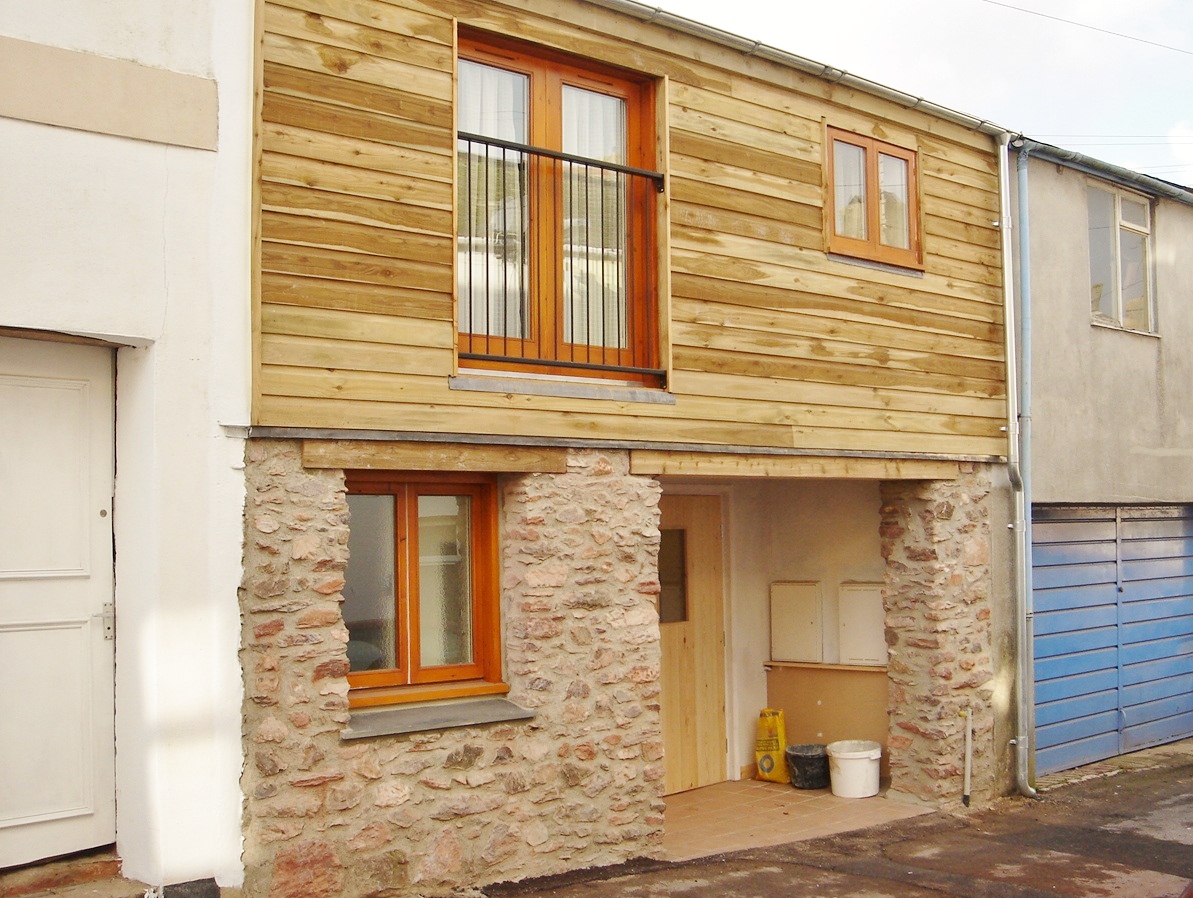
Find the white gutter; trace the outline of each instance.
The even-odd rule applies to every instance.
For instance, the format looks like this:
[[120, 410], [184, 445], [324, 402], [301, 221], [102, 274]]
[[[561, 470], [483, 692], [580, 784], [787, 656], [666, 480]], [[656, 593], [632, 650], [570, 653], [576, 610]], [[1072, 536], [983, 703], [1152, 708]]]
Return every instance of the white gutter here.
[[927, 114], [993, 137], [1006, 133], [1005, 129], [990, 122], [951, 109], [804, 57], [666, 11], [630, 0], [588, 0], [588, 2], [635, 18], [641, 21], [700, 38], [738, 51], [746, 56], [759, 58], [800, 71], [818, 78], [885, 99], [905, 108], [923, 111]]
[[1159, 197], [1163, 197], [1193, 207], [1193, 191], [1173, 183], [1140, 173], [1069, 150], [1027, 139], [1022, 138], [1015, 144], [1020, 151], [1115, 183]]

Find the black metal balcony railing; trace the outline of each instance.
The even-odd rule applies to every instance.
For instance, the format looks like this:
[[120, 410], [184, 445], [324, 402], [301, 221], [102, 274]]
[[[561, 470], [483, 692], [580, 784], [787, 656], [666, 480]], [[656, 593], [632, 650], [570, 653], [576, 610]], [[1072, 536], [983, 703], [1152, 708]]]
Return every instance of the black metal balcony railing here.
[[468, 134], [458, 135], [459, 176], [457, 262], [461, 359], [504, 363], [520, 368], [580, 368], [658, 378], [651, 235], [655, 196], [662, 188], [662, 174]]

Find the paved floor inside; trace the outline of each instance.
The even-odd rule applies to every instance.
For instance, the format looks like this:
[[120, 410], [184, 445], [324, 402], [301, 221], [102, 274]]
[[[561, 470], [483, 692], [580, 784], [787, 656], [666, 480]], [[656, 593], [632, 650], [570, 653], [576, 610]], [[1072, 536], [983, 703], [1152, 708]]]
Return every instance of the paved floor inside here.
[[881, 795], [868, 798], [841, 798], [833, 795], [829, 789], [803, 790], [784, 784], [750, 780], [723, 783], [672, 795], [666, 798], [664, 849], [666, 860], [679, 861], [748, 848], [774, 845], [830, 835], [930, 813], [932, 809], [885, 798]]

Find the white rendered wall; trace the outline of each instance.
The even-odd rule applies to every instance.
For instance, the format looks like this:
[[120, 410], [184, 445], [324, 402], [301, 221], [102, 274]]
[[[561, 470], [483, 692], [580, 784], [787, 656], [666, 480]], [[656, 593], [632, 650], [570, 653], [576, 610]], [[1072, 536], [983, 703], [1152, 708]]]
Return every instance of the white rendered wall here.
[[1154, 201], [1156, 335], [1140, 334], [1091, 324], [1087, 186], [1102, 183], [1075, 170], [1031, 157], [1029, 164], [1029, 196], [1032, 266], [1033, 501], [1040, 503], [1160, 503], [1193, 501], [1193, 282], [1189, 255], [1193, 240], [1193, 208], [1170, 200]]
[[0, 13], [0, 35], [213, 78], [219, 87], [219, 147], [214, 152], [0, 118], [0, 271], [0, 326], [94, 335], [127, 346], [117, 353], [116, 605], [117, 609], [117, 839], [126, 875], [157, 885], [213, 877], [226, 886], [240, 883], [240, 704], [238, 586], [240, 580], [243, 440], [224, 425], [247, 425], [252, 61], [252, 5], [226, 0], [126, 0], [122, 2], [7, 4]]
[[5, 3], [0, 14], [0, 35], [130, 61], [183, 73], [208, 76], [213, 75], [211, 44], [213, 21], [219, 14], [218, 6], [223, 0], [181, 0], [165, 3], [160, 0], [40, 0], [26, 3], [19, 2]]

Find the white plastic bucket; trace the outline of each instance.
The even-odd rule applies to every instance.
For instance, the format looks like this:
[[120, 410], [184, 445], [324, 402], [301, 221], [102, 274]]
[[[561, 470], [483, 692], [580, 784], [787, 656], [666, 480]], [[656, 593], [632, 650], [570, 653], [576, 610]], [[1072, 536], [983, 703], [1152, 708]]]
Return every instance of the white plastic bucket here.
[[879, 761], [882, 751], [880, 743], [863, 740], [844, 740], [828, 744], [826, 750], [829, 760], [831, 791], [836, 797], [861, 798], [877, 795], [879, 790]]

